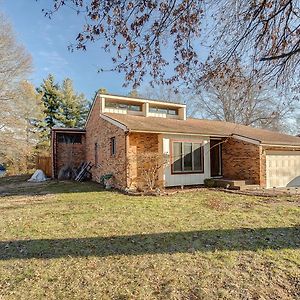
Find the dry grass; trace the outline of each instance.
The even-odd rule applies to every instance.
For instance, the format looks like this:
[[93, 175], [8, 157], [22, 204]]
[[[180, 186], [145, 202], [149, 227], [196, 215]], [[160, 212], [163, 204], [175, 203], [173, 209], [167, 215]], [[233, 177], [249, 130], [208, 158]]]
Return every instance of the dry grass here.
[[[89, 183], [78, 184], [49, 182], [42, 185], [22, 185], [22, 189], [18, 190], [18, 180], [14, 180], [15, 188], [5, 192], [9, 195], [0, 199], [0, 299], [273, 299], [300, 299], [300, 235], [299, 231], [300, 209], [299, 199], [293, 197], [268, 199], [228, 194], [206, 190], [163, 197], [132, 197], [113, 192], [100, 191], [97, 184]], [[5, 183], [0, 182], [0, 186], [5, 189]]]

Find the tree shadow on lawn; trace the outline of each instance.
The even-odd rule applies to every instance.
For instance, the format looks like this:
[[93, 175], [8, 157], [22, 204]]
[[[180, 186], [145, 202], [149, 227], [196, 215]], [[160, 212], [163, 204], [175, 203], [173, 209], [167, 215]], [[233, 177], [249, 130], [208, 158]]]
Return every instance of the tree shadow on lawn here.
[[240, 251], [244, 250], [255, 251], [262, 249], [272, 249], [276, 250], [285, 249], [300, 249], [300, 227], [280, 227], [278, 228], [261, 228], [253, 229], [247, 228], [235, 229], [209, 230], [185, 232], [173, 232], [131, 235], [127, 236], [94, 237], [84, 238], [50, 239], [3, 241], [0, 242], [0, 260], [19, 259], [29, 259], [33, 258], [42, 259], [48, 259], [66, 257], [83, 257], [94, 256], [103, 257], [117, 255], [171, 254], [176, 253], [192, 253], [196, 251], [204, 252], [217, 250]]

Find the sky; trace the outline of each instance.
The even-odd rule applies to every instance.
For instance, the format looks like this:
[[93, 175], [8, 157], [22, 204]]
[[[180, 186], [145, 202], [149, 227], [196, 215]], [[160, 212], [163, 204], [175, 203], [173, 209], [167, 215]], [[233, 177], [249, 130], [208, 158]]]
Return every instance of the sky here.
[[115, 72], [98, 73], [97, 70], [101, 67], [112, 67], [110, 56], [101, 49], [99, 43], [89, 46], [87, 52], [80, 51], [69, 52], [68, 45], [73, 42], [80, 31], [82, 27], [82, 18], [69, 9], [63, 9], [55, 14], [52, 19], [45, 17], [42, 8], [50, 8], [53, 0], [0, 0], [0, 10], [8, 19], [12, 25], [18, 41], [24, 45], [33, 58], [33, 72], [28, 79], [36, 86], [39, 86], [44, 78], [50, 73], [54, 74], [58, 82], [67, 77], [72, 79], [77, 92], [83, 92], [89, 100], [99, 88], [105, 88], [111, 93], [127, 95], [131, 88], [122, 88], [123, 76]]

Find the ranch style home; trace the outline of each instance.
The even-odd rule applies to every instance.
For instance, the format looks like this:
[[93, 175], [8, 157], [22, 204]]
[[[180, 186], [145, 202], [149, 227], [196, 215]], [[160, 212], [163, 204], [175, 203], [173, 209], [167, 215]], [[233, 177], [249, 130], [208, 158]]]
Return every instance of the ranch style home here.
[[189, 118], [186, 115], [186, 105], [175, 103], [98, 93], [95, 97], [84, 129], [68, 128], [56, 128], [52, 130], [52, 159], [53, 177], [57, 178], [61, 168], [71, 163], [72, 167], [77, 167], [83, 162], [90, 162], [92, 166], [91, 170], [92, 180], [99, 181], [103, 175], [112, 174], [112, 180], [114, 187], [122, 189], [135, 189], [143, 185], [142, 166], [145, 162], [142, 158], [144, 154], [150, 154], [167, 157], [168, 162], [160, 167], [158, 178], [159, 182], [165, 187], [192, 185], [202, 185], [206, 178], [214, 178], [244, 181], [249, 184], [267, 188], [280, 187], [293, 187], [300, 186], [300, 138], [280, 133], [227, 122]]

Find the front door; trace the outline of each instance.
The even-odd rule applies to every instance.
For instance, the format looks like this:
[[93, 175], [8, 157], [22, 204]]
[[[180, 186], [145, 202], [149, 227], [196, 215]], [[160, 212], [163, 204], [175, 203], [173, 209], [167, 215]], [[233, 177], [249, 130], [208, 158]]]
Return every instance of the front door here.
[[222, 140], [211, 140], [210, 143], [210, 157], [211, 173], [211, 177], [221, 176], [222, 174]]

